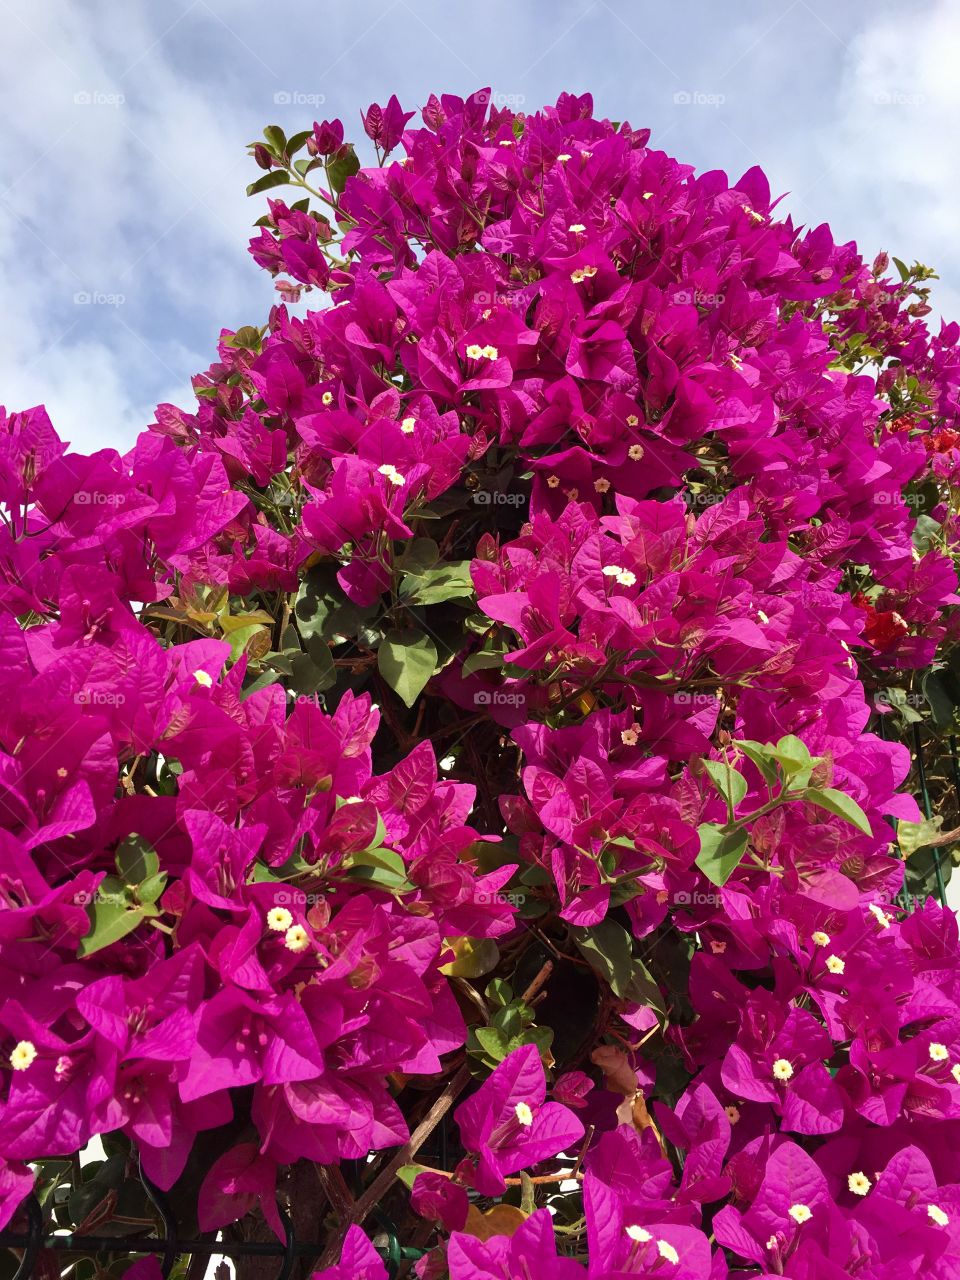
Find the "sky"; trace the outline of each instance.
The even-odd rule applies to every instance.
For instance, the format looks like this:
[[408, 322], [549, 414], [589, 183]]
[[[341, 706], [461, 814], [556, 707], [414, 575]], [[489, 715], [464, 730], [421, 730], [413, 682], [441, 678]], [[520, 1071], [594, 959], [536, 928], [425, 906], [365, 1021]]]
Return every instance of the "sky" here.
[[245, 249], [266, 197], [246, 198], [245, 185], [259, 175], [245, 148], [271, 122], [292, 133], [325, 118], [342, 117], [350, 139], [359, 137], [361, 110], [396, 93], [406, 109], [422, 107], [431, 91], [463, 94], [490, 85], [500, 102], [531, 112], [566, 90], [593, 93], [598, 114], [653, 129], [651, 143], [701, 170], [722, 168], [733, 179], [759, 163], [795, 218], [810, 226], [829, 221], [837, 238], [934, 266], [942, 276], [932, 302], [948, 320], [960, 316], [959, 169], [950, 163], [950, 139], [960, 135], [960, 82], [955, 74], [960, 17], [957, 0], [875, 0], [869, 5], [816, 0], [490, 0], [468, 6], [444, 0], [274, 0], [123, 0], [0, 0], [3, 35], [0, 70], [0, 403], [17, 410], [45, 403], [59, 433], [81, 451], [129, 447], [161, 401], [191, 407], [190, 377], [214, 361], [219, 330], [264, 322], [276, 295]]

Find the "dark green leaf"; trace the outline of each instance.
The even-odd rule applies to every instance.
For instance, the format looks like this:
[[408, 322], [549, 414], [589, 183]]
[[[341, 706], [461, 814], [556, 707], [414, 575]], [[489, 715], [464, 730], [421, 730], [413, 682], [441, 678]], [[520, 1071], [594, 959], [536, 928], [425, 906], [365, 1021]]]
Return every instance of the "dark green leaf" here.
[[432, 639], [423, 632], [391, 630], [386, 635], [378, 651], [378, 668], [385, 681], [400, 697], [408, 707], [412, 706], [436, 669], [438, 658], [437, 648]]
[[247, 196], [252, 196], [289, 183], [289, 178], [286, 172], [279, 170], [272, 170], [247, 186], [246, 191]]
[[696, 864], [708, 879], [717, 886], [722, 886], [735, 871], [746, 851], [748, 840], [746, 830], [735, 829], [730, 833], [716, 823], [702, 823], [698, 829], [701, 847], [696, 859]]
[[356, 174], [360, 168], [360, 163], [352, 144], [347, 144], [327, 166], [328, 178], [332, 192], [336, 195], [342, 194], [348, 178]]
[[596, 925], [587, 927], [571, 927], [571, 935], [577, 947], [594, 969], [604, 977], [616, 995], [624, 996], [632, 977], [634, 965], [630, 933], [609, 917]]

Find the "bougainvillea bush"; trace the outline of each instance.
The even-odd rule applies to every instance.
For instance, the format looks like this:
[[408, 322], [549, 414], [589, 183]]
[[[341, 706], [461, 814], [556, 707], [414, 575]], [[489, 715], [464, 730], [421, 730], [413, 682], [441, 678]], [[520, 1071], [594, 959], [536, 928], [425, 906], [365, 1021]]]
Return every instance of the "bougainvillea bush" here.
[[225, 333], [191, 412], [165, 404], [129, 453], [70, 454], [41, 408], [1, 416], [0, 999], [2, 1218], [21, 1231], [31, 1191], [53, 1228], [145, 1235], [164, 1196], [184, 1232], [316, 1241], [320, 1276], [470, 1280], [786, 1275], [811, 1280], [960, 1276], [960, 944], [955, 916], [930, 898], [905, 911], [895, 822], [918, 823], [894, 704], [922, 670], [947, 673], [957, 633], [956, 514], [960, 467], [960, 326], [928, 327], [927, 268], [864, 262], [854, 246], [780, 216], [762, 172], [700, 174], [650, 146], [647, 131], [595, 118], [589, 95], [520, 117], [481, 94], [430, 98], [417, 123], [394, 99], [363, 114], [367, 168], [333, 120], [289, 138], [273, 125], [251, 149], [270, 197], [250, 251], [280, 293], [267, 325]]

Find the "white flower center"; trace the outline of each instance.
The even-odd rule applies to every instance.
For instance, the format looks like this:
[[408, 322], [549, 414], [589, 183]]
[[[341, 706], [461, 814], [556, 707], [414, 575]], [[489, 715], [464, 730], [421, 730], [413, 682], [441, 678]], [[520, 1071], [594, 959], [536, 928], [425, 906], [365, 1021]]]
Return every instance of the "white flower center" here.
[[29, 1068], [37, 1056], [37, 1051], [35, 1046], [31, 1041], [23, 1040], [16, 1044], [10, 1056], [10, 1065], [14, 1071], [23, 1071]]
[[533, 1121], [533, 1114], [529, 1105], [524, 1102], [518, 1102], [514, 1109], [516, 1118], [519, 1124], [524, 1127], [528, 1127], [532, 1125]]
[[289, 929], [293, 922], [293, 918], [291, 912], [287, 909], [283, 907], [274, 907], [267, 913], [267, 923], [270, 930], [277, 932], [284, 932]]
[[284, 943], [287, 949], [295, 953], [303, 952], [309, 945], [309, 937], [305, 929], [300, 925], [294, 925], [286, 931], [284, 938]]

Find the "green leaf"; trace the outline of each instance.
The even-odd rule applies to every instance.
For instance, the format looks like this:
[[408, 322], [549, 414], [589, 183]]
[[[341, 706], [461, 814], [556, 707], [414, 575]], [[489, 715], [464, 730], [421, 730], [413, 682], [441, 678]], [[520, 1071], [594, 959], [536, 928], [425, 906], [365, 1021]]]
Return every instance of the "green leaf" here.
[[380, 847], [360, 851], [350, 856], [350, 866], [365, 866], [378, 867], [391, 872], [399, 878], [406, 878], [406, 865], [402, 857], [390, 849]]
[[327, 164], [326, 169], [331, 190], [336, 195], [342, 194], [348, 178], [356, 174], [360, 168], [360, 162], [352, 144], [346, 144], [332, 161]]
[[306, 696], [321, 692], [330, 687], [336, 682], [336, 673], [331, 656], [327, 650], [327, 662], [321, 666], [317, 664], [311, 654], [302, 653], [295, 656], [292, 661], [292, 671], [291, 686], [295, 693]]
[[278, 157], [282, 156], [286, 147], [286, 138], [283, 129], [277, 125], [268, 125], [263, 129], [264, 136], [272, 149], [273, 149]]
[[78, 955], [85, 958], [121, 939], [133, 931], [148, 914], [156, 914], [156, 909], [149, 906], [133, 904], [128, 897], [122, 882], [112, 877], [106, 877], [99, 887], [93, 903], [88, 909], [91, 922], [91, 931], [79, 942]]
[[797, 773], [802, 769], [810, 767], [812, 763], [812, 758], [806, 745], [797, 737], [793, 735], [785, 735], [778, 742], [775, 749], [771, 750], [770, 754], [781, 764], [788, 778]]
[[510, 984], [505, 979], [495, 978], [487, 986], [485, 992], [486, 999], [489, 1003], [498, 1007], [505, 1007], [512, 1002], [514, 993]]
[[696, 859], [696, 864], [712, 884], [723, 886], [736, 869], [746, 852], [748, 840], [747, 832], [739, 827], [730, 832], [716, 823], [702, 823], [698, 828], [701, 847]]
[[750, 759], [759, 770], [766, 781], [771, 785], [776, 782], [778, 775], [777, 761], [771, 755], [772, 747], [753, 740], [735, 740], [733, 746]]
[[438, 562], [440, 553], [438, 544], [432, 539], [421, 537], [415, 539], [405, 547], [403, 554], [396, 559], [396, 567], [403, 573], [421, 573], [434, 567]]
[[309, 138], [313, 136], [313, 129], [301, 131], [291, 136], [286, 143], [286, 154], [291, 156], [301, 149], [305, 144]]
[[577, 947], [594, 969], [604, 977], [616, 995], [624, 996], [633, 975], [634, 964], [630, 934], [619, 924], [608, 917], [597, 925], [586, 927], [571, 926], [570, 933]]
[[956, 704], [952, 695], [949, 683], [943, 671], [935, 670], [926, 673], [922, 681], [922, 691], [931, 709], [932, 717], [937, 728], [947, 730], [953, 726], [955, 708]]
[[400, 596], [410, 603], [424, 605], [437, 603], [456, 598], [471, 597], [474, 592], [469, 561], [441, 563], [432, 568], [405, 575], [400, 586]]
[[150, 877], [154, 877], [159, 869], [159, 858], [152, 846], [144, 838], [137, 834], [130, 834], [118, 847], [114, 858], [120, 875], [127, 885], [139, 885]]
[[378, 650], [378, 668], [385, 681], [400, 697], [408, 707], [412, 706], [436, 669], [438, 658], [437, 648], [432, 639], [423, 632], [391, 630], [386, 635]]
[[833, 788], [810, 788], [804, 794], [804, 798], [811, 803], [840, 817], [866, 835], [873, 834], [869, 820], [857, 802], [848, 794]]
[[464, 677], [470, 675], [479, 670], [492, 669], [499, 669], [503, 664], [503, 651], [496, 653], [481, 651], [467, 656], [463, 663], [462, 672]]
[[918, 851], [926, 847], [931, 840], [939, 836], [943, 822], [943, 816], [939, 815], [931, 819], [925, 819], [920, 822], [898, 821], [896, 829], [897, 841], [901, 852], [905, 858], [909, 858]]
[[422, 1172], [426, 1171], [427, 1167], [415, 1163], [411, 1163], [400, 1167], [397, 1171], [396, 1176], [408, 1189], [412, 1189], [416, 1177]]
[[703, 765], [720, 795], [724, 800], [732, 813], [745, 797], [748, 789], [746, 779], [739, 772], [723, 761], [704, 760]]
[[287, 172], [280, 170], [272, 170], [247, 186], [246, 191], [247, 196], [252, 196], [289, 183], [289, 178]]
[[479, 1027], [474, 1030], [473, 1035], [477, 1042], [485, 1052], [496, 1062], [501, 1062], [510, 1050], [509, 1039], [501, 1031], [494, 1027]]
[[439, 971], [447, 975], [471, 978], [481, 976], [493, 970], [499, 961], [499, 949], [494, 939], [476, 939], [468, 937], [458, 937], [445, 939], [446, 948], [454, 952], [455, 959], [439, 967]]

